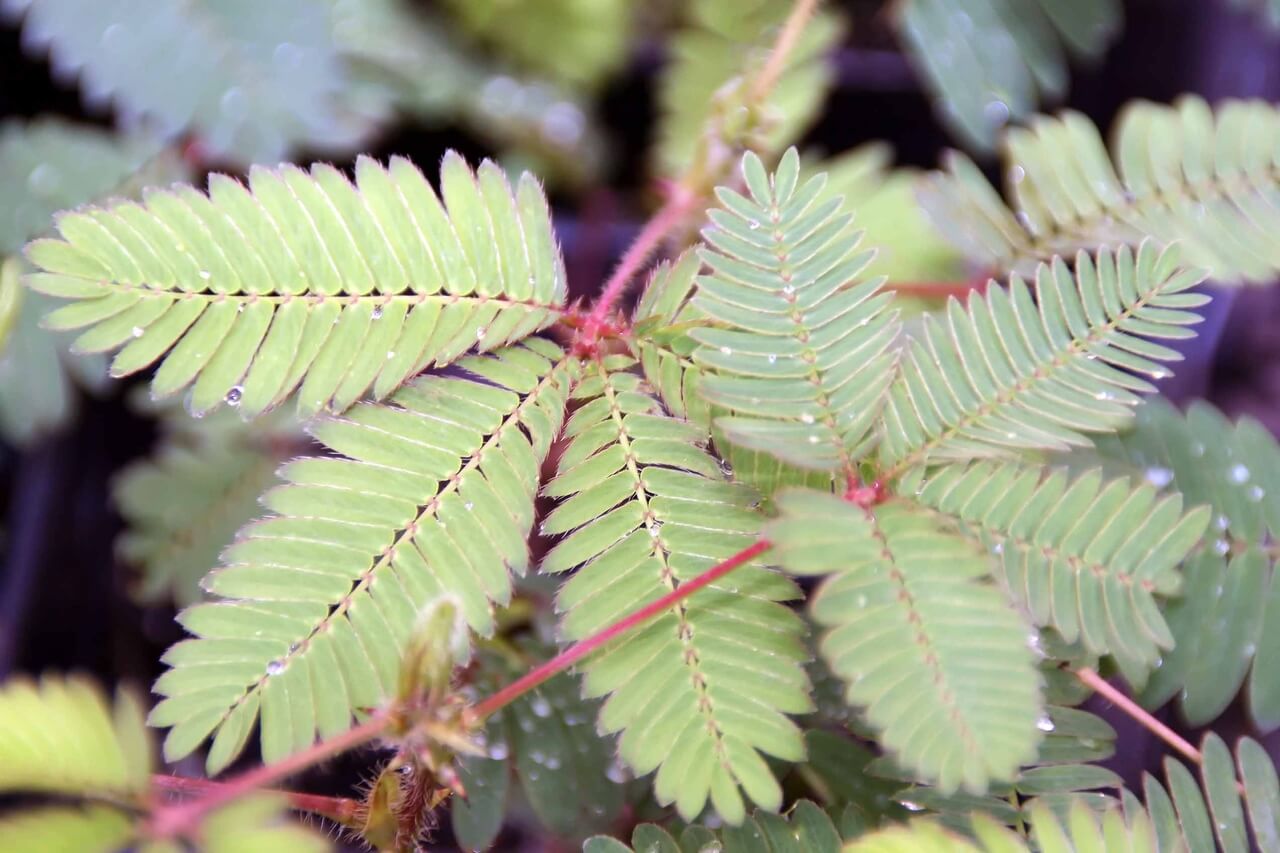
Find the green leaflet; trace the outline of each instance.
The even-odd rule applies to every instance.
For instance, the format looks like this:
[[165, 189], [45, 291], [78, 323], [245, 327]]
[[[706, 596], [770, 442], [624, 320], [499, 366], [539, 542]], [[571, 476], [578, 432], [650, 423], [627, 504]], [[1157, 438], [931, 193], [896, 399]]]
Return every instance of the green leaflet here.
[[21, 678], [8, 681], [0, 688], [0, 793], [37, 792], [87, 797], [114, 798], [126, 802], [142, 800], [150, 786], [151, 746], [143, 721], [143, 709], [135, 695], [120, 692], [113, 710], [96, 685], [82, 678], [47, 676], [37, 684]]
[[322, 0], [274, 0], [269, 4], [199, 0], [157, 7], [146, 0], [115, 0], [86, 4], [73, 0], [14, 0], [7, 9], [22, 14], [24, 46], [48, 52], [55, 71], [80, 79], [87, 101], [110, 103], [130, 125], [145, 119], [169, 137], [191, 130], [214, 155], [240, 163], [279, 162], [295, 147], [343, 151], [359, 144], [370, 130], [373, 116], [361, 115], [360, 105], [343, 98], [351, 81], [331, 39], [329, 3]]
[[[55, 211], [80, 205], [109, 193], [129, 194], [136, 180], [174, 180], [187, 174], [177, 158], [158, 152], [157, 143], [140, 137], [114, 135], [95, 128], [47, 118], [28, 122], [8, 121], [0, 125], [0, 198], [7, 200], [0, 212], [0, 251], [16, 254], [28, 239], [47, 230]], [[27, 292], [19, 301], [9, 337], [0, 347], [0, 431], [13, 443], [24, 444], [67, 423], [75, 408], [76, 394], [73, 381], [90, 390], [100, 390], [106, 381], [106, 362], [101, 356], [70, 358], [67, 349], [72, 337], [39, 329], [39, 318], [54, 307], [52, 299]]]
[[260, 713], [263, 752], [268, 762], [308, 746], [318, 733], [327, 737], [347, 729], [355, 711], [376, 706], [394, 690], [401, 655], [422, 604], [446, 592], [455, 598], [470, 628], [487, 635], [494, 629], [492, 605], [510, 599], [510, 571], [524, 572], [540, 466], [559, 427], [576, 364], [551, 343], [533, 337], [521, 345], [460, 361], [458, 367], [473, 377], [427, 375], [409, 384], [387, 403], [366, 403], [312, 428], [313, 437], [337, 455], [297, 459], [280, 471], [286, 484], [268, 493], [263, 502], [274, 514], [245, 528], [204, 585], [224, 600], [189, 607], [178, 618], [197, 638], [174, 645], [163, 658], [170, 667], [153, 689], [165, 697], [151, 713], [151, 724], [172, 727], [165, 743], [166, 755], [175, 760], [215, 733], [207, 764], [214, 773], [238, 755]]
[[970, 147], [985, 151], [995, 148], [997, 136], [1007, 122], [1025, 118], [1039, 101], [1061, 99], [1068, 87], [1067, 55], [1095, 59], [1120, 32], [1123, 8], [1119, 0], [1081, 0], [1070, 4], [1054, 0], [909, 0], [894, 7], [903, 44], [934, 97], [939, 117]]
[[670, 62], [659, 82], [659, 102], [663, 116], [658, 132], [655, 172], [661, 175], [679, 175], [697, 160], [699, 148], [704, 145], [710, 110], [721, 140], [772, 155], [796, 141], [816, 118], [834, 74], [824, 55], [840, 41], [842, 28], [837, 17], [821, 10], [806, 26], [769, 99], [767, 123], [759, 120], [760, 105], [750, 105], [746, 84], [763, 64], [771, 39], [765, 34], [782, 23], [792, 6], [787, 0], [696, 0], [689, 3], [690, 25], [675, 34], [670, 45]]
[[717, 455], [728, 464], [728, 473], [737, 481], [751, 486], [767, 497], [786, 485], [805, 485], [821, 489], [830, 489], [831, 475], [827, 472], [802, 469], [783, 461], [770, 453], [735, 444], [711, 420], [726, 411], [708, 405], [699, 389], [704, 371], [690, 358], [697, 345], [691, 332], [711, 322], [690, 300], [702, 264], [696, 252], [689, 250], [672, 263], [660, 264], [647, 284], [634, 316], [635, 333], [630, 340], [633, 354], [640, 363], [645, 377], [669, 412], [711, 432]]
[[822, 176], [799, 182], [799, 160], [794, 148], [786, 153], [773, 177], [767, 175], [759, 158], [748, 152], [741, 167], [750, 198], [726, 188], [716, 190], [723, 208], [710, 211], [711, 224], [702, 234], [709, 247], [702, 254], [712, 273], [699, 278], [693, 305], [717, 325], [694, 328], [690, 333], [699, 346], [693, 358], [706, 371], [698, 386], [701, 397], [734, 413], [715, 421], [731, 442], [769, 453], [790, 464], [804, 468], [851, 473], [872, 438], [872, 428], [892, 372], [889, 348], [898, 330], [893, 313], [885, 309], [892, 295], [879, 292], [880, 280], [857, 281], [871, 253], [858, 253], [856, 237], [849, 231], [850, 217], [839, 213], [840, 199], [821, 200]]
[[553, 237], [546, 201], [535, 179], [525, 174], [514, 191], [497, 165], [485, 161], [474, 175], [456, 153], [444, 157], [439, 199], [419, 170], [401, 157], [384, 168], [366, 157], [356, 167], [356, 186], [328, 165], [250, 170], [249, 189], [224, 176], [212, 176], [208, 197], [188, 187], [149, 192], [141, 205], [128, 201], [64, 214], [57, 220], [61, 239], [34, 241], [27, 256], [45, 272], [27, 277], [30, 287], [72, 301], [44, 319], [50, 329], [84, 329], [73, 346], [83, 352], [119, 351], [112, 364], [112, 375], [126, 375], [161, 361], [151, 385], [154, 395], [167, 396], [191, 385], [189, 408], [198, 415], [227, 402], [249, 418], [282, 401], [297, 388], [300, 414], [344, 410], [368, 391], [380, 399], [427, 366], [447, 364], [472, 349], [487, 351], [517, 341], [554, 321], [565, 294], [563, 263]]
[[304, 447], [302, 432], [294, 420], [275, 414], [248, 426], [226, 411], [203, 420], [193, 420], [180, 410], [181, 423], [170, 417], [166, 434], [152, 455], [125, 468], [113, 481], [112, 498], [128, 527], [115, 543], [120, 558], [141, 569], [136, 595], [141, 602], [171, 599], [183, 607], [203, 598], [199, 583], [237, 531], [260, 514], [259, 496], [276, 482], [276, 468], [289, 456]]
[[1096, 455], [1106, 464], [1139, 473], [1155, 487], [1177, 489], [1187, 501], [1209, 503], [1215, 521], [1208, 529], [1203, 551], [1188, 561], [1184, 591], [1165, 611], [1176, 646], [1150, 674], [1143, 666], [1126, 666], [1124, 672], [1148, 707], [1158, 707], [1178, 695], [1183, 716], [1195, 726], [1214, 720], [1232, 701], [1248, 677], [1248, 705], [1254, 721], [1265, 732], [1280, 725], [1280, 680], [1275, 662], [1280, 654], [1280, 584], [1276, 583], [1272, 556], [1264, 546], [1280, 532], [1280, 447], [1265, 426], [1247, 416], [1232, 424], [1208, 403], [1195, 402], [1183, 413], [1161, 399], [1153, 399], [1139, 409], [1132, 429], [1120, 435], [1100, 438]]
[[[800, 731], [784, 715], [810, 709], [801, 620], [781, 603], [798, 595], [791, 582], [757, 564], [743, 567], [594, 655], [583, 665], [585, 694], [608, 697], [599, 718], [602, 731], [621, 732], [619, 754], [640, 776], [657, 770], [653, 791], [660, 803], [673, 803], [687, 820], [700, 814], [708, 800], [726, 822], [739, 825], [747, 815], [742, 793], [769, 810], [781, 806], [781, 790], [761, 752], [786, 760], [800, 760], [804, 755]], [[545, 494], [563, 499], [542, 525], [545, 534], [567, 534], [547, 553], [541, 568], [547, 572], [578, 571], [561, 586], [557, 599], [563, 638], [572, 641], [590, 635], [753, 543], [760, 521], [749, 489], [727, 482], [716, 461], [699, 446], [705, 432], [666, 415], [640, 378], [620, 371], [632, 365], [629, 359], [616, 357], [590, 371], [573, 395], [583, 403], [566, 426], [567, 446]]]
[[1168, 374], [1158, 362], [1180, 359], [1178, 353], [1148, 338], [1185, 339], [1194, 335], [1186, 326], [1199, 322], [1199, 316], [1188, 310], [1207, 302], [1207, 296], [1184, 293], [1202, 279], [1199, 272], [1179, 268], [1177, 252], [1146, 241], [1135, 252], [1124, 246], [1114, 253], [1104, 248], [1094, 257], [1081, 253], [1076, 257], [1074, 276], [1060, 257], [1036, 270], [1034, 301], [1029, 286], [1015, 274], [1007, 290], [993, 285], [985, 295], [972, 295], [964, 308], [954, 299], [948, 303], [945, 322], [926, 316], [923, 334], [910, 344], [885, 406], [881, 457], [893, 476], [919, 463], [1011, 455], [1028, 450], [1061, 450], [1086, 444], [1085, 434], [1112, 431], [1129, 421], [1140, 393], [1155, 390], [1138, 373], [1158, 378]]
[[688, 827], [679, 841], [657, 824], [639, 824], [632, 833], [630, 846], [606, 836], [596, 836], [588, 840], [583, 848], [584, 853], [697, 853], [710, 850], [722, 850], [728, 853], [841, 853], [841, 835], [829, 816], [810, 800], [799, 800], [785, 816], [758, 810], [740, 826], [725, 828], [714, 831], [699, 825]]
[[1280, 109], [1259, 101], [1228, 100], [1212, 107], [1196, 96], [1186, 96], [1171, 106], [1133, 101], [1118, 120], [1110, 155], [1094, 125], [1080, 113], [1066, 112], [1055, 118], [1037, 116], [1027, 128], [1011, 129], [1007, 137], [1009, 207], [973, 163], [958, 153], [947, 160], [947, 172], [934, 173], [923, 188], [923, 202], [949, 237], [983, 266], [1029, 273], [1037, 260], [1125, 243], [1136, 246], [1145, 236], [1164, 244], [1179, 243], [1189, 263], [1205, 268], [1214, 280], [1270, 283], [1280, 267], [1280, 250], [1272, 239], [1280, 220], [1272, 199], [1277, 187], [1276, 158], [1280, 156]]
[[982, 794], [992, 780], [1013, 779], [1018, 767], [1034, 757], [1040, 735], [1036, 723], [1042, 713], [1040, 683], [1027, 642], [1028, 627], [994, 587], [981, 580], [990, 571], [982, 554], [923, 510], [895, 500], [876, 507], [874, 515], [834, 496], [793, 490], [779, 495], [780, 518], [768, 524], [764, 532], [782, 566], [797, 574], [830, 574], [810, 602], [814, 618], [827, 629], [820, 648], [832, 669], [847, 683], [847, 701], [866, 708], [867, 719], [880, 733], [879, 741], [905, 766], [946, 793], [959, 788]]
[[1112, 652], [1138, 662], [1153, 663], [1163, 649], [1173, 648], [1173, 638], [1153, 596], [1172, 594], [1179, 589], [1178, 565], [1197, 544], [1209, 523], [1210, 513], [1204, 506], [1184, 514], [1180, 495], [1158, 496], [1147, 483], [1135, 488], [1124, 478], [1105, 482], [1096, 470], [1069, 482], [1064, 472], [1000, 462], [970, 464], [939, 467], [924, 478], [907, 478], [899, 487], [915, 493], [918, 502], [952, 516], [974, 530], [994, 556], [1001, 585], [1037, 625], [1051, 625], [1070, 643], [1079, 638], [1092, 653]]

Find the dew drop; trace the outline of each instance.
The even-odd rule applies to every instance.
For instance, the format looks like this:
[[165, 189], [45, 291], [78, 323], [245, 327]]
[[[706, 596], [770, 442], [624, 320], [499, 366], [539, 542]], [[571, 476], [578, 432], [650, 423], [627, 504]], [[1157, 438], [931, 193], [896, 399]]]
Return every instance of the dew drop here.
[[778, 356], [775, 354], [769, 354], [767, 357], [768, 363], [772, 364], [776, 363]]
[[788, 296], [793, 295], [795, 291], [795, 287], [790, 284], [786, 284], [782, 289], [783, 293]]
[[1163, 467], [1155, 466], [1146, 469], [1144, 475], [1147, 482], [1157, 488], [1162, 488], [1168, 485], [1173, 479], [1174, 475], [1171, 469]]
[[379, 320], [383, 315], [383, 307], [380, 305], [374, 307], [371, 313], [371, 320]]
[[920, 804], [910, 800], [900, 800], [899, 802], [901, 806], [909, 811], [916, 812], [921, 812], [925, 810], [925, 807]]
[[550, 770], [556, 770], [560, 768], [561, 764], [561, 760], [555, 755], [547, 755], [545, 762], [545, 766]]
[[143, 334], [143, 329], [138, 326], [132, 326], [131, 333], [132, 337], [136, 338], [140, 338]]
[[1199, 442], [1194, 442], [1191, 446], [1190, 450], [1193, 456], [1202, 457], [1205, 452], [1205, 447], [1203, 443]]
[[1047, 716], [1047, 715], [1043, 715], [1037, 720], [1036, 725], [1037, 729], [1043, 732], [1053, 732], [1056, 727], [1053, 721]]
[[1107, 401], [1113, 399], [1113, 395], [1109, 392], [1105, 391], [1101, 391], [1095, 394], [1095, 399], [1102, 401]]
[[225, 398], [225, 402], [230, 406], [237, 406], [241, 401], [243, 394], [243, 386], [236, 385], [227, 391]]
[[464, 508], [468, 511], [472, 511], [474, 508], [474, 503], [470, 501], [464, 502]]
[[998, 555], [1003, 553], [1003, 543], [997, 542], [991, 546], [991, 552]]
[[546, 698], [540, 695], [535, 695], [530, 704], [531, 709], [536, 716], [543, 718], [550, 716], [551, 711], [551, 707]]
[[1224, 515], [1219, 515], [1215, 520], [1216, 525], [1219, 530], [1227, 530], [1230, 524], [1229, 519]]
[[988, 102], [983, 109], [983, 114], [988, 123], [996, 127], [1002, 126], [1007, 123], [1010, 117], [1010, 110], [1008, 105], [1003, 101], [997, 99]]
[[1255, 503], [1261, 501], [1265, 495], [1265, 491], [1261, 486], [1255, 485], [1249, 489], [1248, 494], [1249, 500]]
[[393, 359], [395, 355], [395, 351], [388, 351], [386, 357], [388, 361]]
[[803, 423], [808, 424], [812, 424], [816, 421], [813, 415], [807, 412], [801, 414], [800, 418]]
[[867, 604], [868, 600], [866, 595], [859, 595], [856, 600], [856, 604], [859, 609], [864, 608]]
[[476, 329], [476, 339], [479, 340], [483, 339], [486, 333], [486, 329], [482, 327]]
[[540, 123], [540, 129], [543, 136], [554, 144], [567, 148], [576, 145], [581, 138], [585, 128], [586, 120], [581, 110], [573, 104], [566, 102], [558, 102], [551, 105], [544, 114]]
[[266, 665], [266, 674], [270, 676], [278, 675], [284, 671], [285, 665], [283, 661], [279, 660], [273, 660]]
[[1242, 484], [1249, 480], [1251, 472], [1244, 464], [1236, 464], [1229, 470], [1229, 475], [1232, 482], [1238, 484]]
[[220, 99], [220, 110], [226, 118], [233, 122], [243, 121], [248, 115], [248, 102], [245, 95], [239, 87], [232, 87], [227, 90]]
[[32, 193], [43, 196], [49, 196], [57, 192], [60, 187], [61, 180], [58, 170], [45, 162], [36, 166], [28, 175], [27, 184]]
[[719, 349], [722, 354], [727, 355], [732, 355], [732, 348], [725, 346], [721, 346]]
[[1014, 165], [1009, 172], [1010, 181], [1015, 185], [1022, 183], [1025, 178], [1025, 170], [1022, 166]]
[[617, 784], [623, 783], [627, 777], [626, 771], [620, 761], [615, 760], [608, 767], [605, 774], [607, 779]]
[[749, 230], [755, 230], [759, 229], [760, 225], [759, 221], [753, 220], [748, 220], [748, 226]]
[[808, 442], [811, 444], [817, 444], [820, 440], [819, 436], [815, 434], [811, 434], [808, 438]]
[[277, 67], [286, 71], [291, 71], [299, 68], [304, 58], [304, 53], [298, 46], [290, 42], [281, 42], [274, 48], [272, 58]]
[[207, 270], [200, 269], [198, 273], [200, 278], [207, 281], [211, 278], [211, 273]]
[[1230, 544], [1225, 540], [1219, 539], [1214, 542], [1214, 549], [1217, 554], [1226, 556], [1230, 549]]
[[1029, 647], [1037, 657], [1044, 658], [1045, 654], [1042, 643], [1041, 634], [1037, 631], [1033, 631], [1029, 633], [1027, 638]]
[[546, 755], [541, 750], [535, 749], [529, 753], [530, 760], [537, 764], [544, 764], [546, 760]]
[[493, 760], [505, 760], [509, 754], [509, 749], [506, 743], [499, 741], [490, 746], [487, 753], [488, 757]]

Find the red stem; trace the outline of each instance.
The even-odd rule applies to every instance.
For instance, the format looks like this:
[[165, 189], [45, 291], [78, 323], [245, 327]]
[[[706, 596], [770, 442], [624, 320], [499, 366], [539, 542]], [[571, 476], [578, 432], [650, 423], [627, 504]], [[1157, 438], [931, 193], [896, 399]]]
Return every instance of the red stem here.
[[1093, 669], [1082, 668], [1073, 672], [1078, 680], [1103, 696], [1144, 727], [1195, 763], [1199, 765], [1202, 761], [1202, 754], [1187, 741], [1097, 674]]
[[330, 757], [363, 744], [377, 737], [388, 725], [388, 718], [382, 714], [377, 714], [365, 722], [337, 736], [314, 744], [307, 749], [274, 763], [257, 767], [222, 783], [198, 799], [162, 807], [154, 813], [150, 830], [154, 838], [169, 838], [188, 832], [207, 812], [232, 800], [279, 781]]
[[610, 641], [667, 610], [673, 605], [745, 564], [772, 547], [772, 543], [762, 539], [704, 572], [661, 598], [643, 607], [597, 633], [576, 643], [561, 653], [490, 696], [470, 709], [467, 716], [471, 722], [479, 722], [564, 670]]
[[923, 281], [887, 282], [884, 287], [901, 295], [931, 298], [945, 298], [953, 296], [962, 299], [972, 292], [985, 293], [988, 281], [987, 277], [976, 277], [965, 281]]
[[604, 323], [607, 316], [623, 293], [635, 274], [669, 232], [675, 228], [693, 205], [697, 196], [678, 183], [672, 186], [663, 205], [645, 225], [635, 241], [630, 245], [612, 274], [605, 284], [586, 321], [586, 331], [589, 336], [595, 334]]
[[[344, 824], [352, 820], [360, 804], [353, 799], [309, 794], [291, 791], [269, 790], [264, 793], [286, 797], [290, 808], [319, 815]], [[153, 788], [175, 794], [205, 795], [227, 786], [229, 783], [197, 778], [159, 774], [153, 774], [151, 780]]]

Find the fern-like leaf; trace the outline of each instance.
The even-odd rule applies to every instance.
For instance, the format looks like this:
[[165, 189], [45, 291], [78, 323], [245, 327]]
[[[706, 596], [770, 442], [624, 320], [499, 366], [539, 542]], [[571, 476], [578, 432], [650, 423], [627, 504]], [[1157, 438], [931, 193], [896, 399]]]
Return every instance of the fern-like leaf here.
[[791, 148], [771, 178], [758, 157], [748, 153], [741, 164], [750, 198], [723, 187], [716, 191], [724, 208], [710, 212], [712, 224], [703, 235], [710, 248], [702, 255], [713, 272], [699, 279], [694, 304], [717, 325], [693, 329], [692, 336], [700, 345], [693, 358], [707, 370], [698, 388], [701, 397], [734, 413], [715, 421], [731, 442], [769, 453], [798, 467], [854, 473], [856, 458], [865, 451], [892, 370], [889, 349], [897, 330], [893, 314], [885, 310], [892, 294], [879, 292], [880, 281], [857, 281], [871, 253], [856, 253], [857, 238], [849, 232], [850, 217], [839, 213], [840, 199], [818, 202], [824, 179], [799, 180], [799, 157]]
[[24, 46], [48, 51], [55, 73], [64, 78], [79, 77], [86, 101], [96, 104], [110, 102], [129, 123], [149, 122], [168, 136], [192, 129], [213, 153], [242, 163], [279, 162], [296, 146], [342, 151], [357, 145], [370, 129], [369, 117], [356, 114], [340, 101], [348, 84], [346, 70], [330, 39], [328, 4], [314, 0], [279, 0], [267, 5], [197, 1], [157, 7], [146, 0], [109, 0], [87, 4], [72, 0], [4, 0], [4, 11], [23, 18]]
[[751, 851], [761, 853], [841, 853], [841, 835], [831, 818], [810, 800], [799, 800], [785, 816], [757, 810], [742, 826], [714, 830], [698, 825], [687, 827], [679, 841], [659, 825], [647, 823], [638, 825], [632, 833], [630, 846], [610, 837], [598, 836], [588, 839], [583, 848], [584, 853], [676, 853], [684, 851], [721, 850], [731, 853]]
[[895, 500], [882, 505], [871, 514], [834, 496], [798, 490], [779, 496], [780, 517], [764, 531], [784, 568], [799, 574], [830, 574], [812, 600], [813, 617], [828, 630], [820, 647], [832, 670], [847, 683], [846, 700], [865, 709], [868, 720], [880, 733], [880, 741], [903, 765], [948, 793], [961, 787], [979, 794], [994, 780], [1013, 778], [1019, 767], [1034, 757], [1039, 736], [1036, 725], [1041, 713], [1040, 685], [1027, 639], [1028, 627], [994, 587], [981, 580], [990, 571], [983, 554], [922, 510]]
[[1135, 373], [1164, 377], [1168, 371], [1157, 362], [1179, 359], [1180, 354], [1147, 338], [1183, 339], [1193, 334], [1186, 326], [1200, 321], [1189, 309], [1203, 304], [1208, 297], [1186, 293], [1201, 277], [1198, 271], [1179, 269], [1176, 251], [1145, 242], [1134, 253], [1127, 248], [1076, 257], [1074, 276], [1061, 258], [1037, 269], [1034, 300], [1029, 286], [1015, 274], [1006, 290], [994, 286], [986, 295], [973, 295], [964, 309], [956, 299], [948, 304], [945, 324], [927, 317], [922, 335], [910, 345], [900, 376], [893, 382], [885, 408], [882, 458], [895, 473], [923, 462], [1010, 455], [1027, 450], [1058, 450], [1086, 444], [1085, 433], [1112, 431], [1130, 420], [1140, 393], [1155, 389]]
[[128, 526], [115, 545], [120, 558], [141, 570], [136, 595], [143, 602], [170, 599], [184, 607], [202, 599], [199, 583], [237, 531], [260, 513], [259, 496], [276, 481], [276, 467], [302, 444], [299, 428], [291, 419], [276, 418], [249, 426], [232, 416], [217, 424], [218, 416], [196, 421], [179, 411], [186, 428], [169, 432], [152, 455], [129, 465], [113, 482], [113, 502]]
[[286, 485], [266, 494], [265, 503], [275, 514], [244, 529], [205, 586], [225, 601], [197, 605], [181, 613], [180, 620], [198, 638], [174, 645], [164, 657], [172, 668], [159, 679], [154, 690], [167, 697], [152, 711], [151, 724], [172, 727], [165, 744], [166, 755], [176, 760], [216, 731], [207, 763], [212, 773], [237, 756], [261, 710], [263, 751], [268, 761], [309, 745], [317, 732], [330, 736], [349, 727], [353, 710], [374, 707], [394, 690], [400, 655], [423, 603], [445, 592], [455, 597], [468, 625], [484, 635], [493, 631], [492, 602], [505, 603], [511, 594], [509, 571], [524, 572], [540, 466], [559, 427], [576, 363], [547, 342], [534, 337], [522, 345], [462, 360], [457, 366], [473, 378], [428, 375], [405, 387], [387, 404], [365, 403], [341, 418], [321, 421], [312, 436], [339, 456], [299, 459], [281, 469]]
[[1118, 0], [1086, 0], [1066, 6], [1055, 0], [909, 0], [895, 6], [898, 27], [908, 52], [938, 103], [937, 113], [966, 144], [984, 151], [993, 147], [997, 135], [1007, 122], [1024, 118], [1041, 99], [1059, 99], [1068, 89], [1066, 54], [1095, 59], [1121, 29], [1122, 5]]
[[[620, 755], [639, 775], [657, 770], [653, 790], [661, 803], [674, 802], [686, 820], [697, 816], [709, 800], [728, 823], [739, 824], [747, 814], [739, 786], [761, 807], [777, 810], [782, 793], [761, 752], [793, 761], [804, 756], [800, 730], [783, 715], [809, 710], [800, 619], [781, 603], [799, 594], [788, 580], [758, 565], [749, 565], [672, 607], [668, 613], [614, 643], [583, 664], [585, 691], [590, 697], [608, 695], [599, 720], [604, 731], [621, 731]], [[749, 489], [727, 482], [715, 460], [696, 444], [706, 436], [696, 427], [665, 415], [640, 378], [622, 371], [632, 362], [617, 356], [587, 375], [574, 396], [585, 403], [565, 426], [569, 443], [545, 492], [563, 500], [543, 523], [543, 533], [567, 534], [544, 558], [542, 570], [558, 573], [581, 567], [561, 588], [556, 603], [564, 613], [561, 630], [566, 640], [585, 638], [751, 544], [760, 522]]]
[[149, 193], [143, 205], [126, 202], [64, 214], [58, 221], [61, 240], [38, 240], [28, 247], [29, 258], [46, 271], [27, 280], [37, 290], [76, 301], [47, 316], [45, 325], [58, 329], [89, 328], [75, 341], [77, 350], [95, 353], [123, 347], [112, 363], [113, 376], [128, 375], [164, 358], [151, 385], [156, 396], [170, 395], [194, 382], [189, 408], [198, 415], [227, 401], [248, 418], [281, 401], [300, 385], [298, 404], [302, 415], [345, 409], [370, 389], [380, 399], [425, 367], [447, 363], [471, 349], [490, 350], [518, 340], [553, 321], [565, 294], [563, 264], [553, 237], [546, 201], [535, 179], [525, 174], [514, 193], [497, 165], [486, 161], [475, 176], [457, 154], [449, 153], [441, 169], [442, 204], [421, 173], [405, 159], [393, 158], [387, 170], [365, 157], [358, 162], [354, 188], [340, 171], [318, 163], [309, 174], [293, 166], [250, 172], [250, 189], [225, 176], [213, 176], [208, 197], [187, 187]]
[[[755, 104], [748, 109], [747, 85], [767, 57], [768, 44], [763, 35], [781, 24], [793, 5], [787, 0], [697, 0], [689, 4], [690, 24], [671, 39], [671, 61], [660, 82], [659, 99], [662, 110], [655, 172], [664, 175], [681, 174], [695, 159], [700, 146], [734, 143], [770, 154], [795, 142], [816, 117], [834, 75], [824, 56], [842, 37], [838, 17], [824, 12], [815, 15], [790, 53], [767, 106]], [[758, 128], [761, 107], [768, 110], [768, 121]], [[715, 129], [712, 139], [707, 136], [709, 120]]]
[[935, 174], [923, 193], [937, 225], [976, 259], [992, 267], [1030, 272], [1037, 259], [1124, 243], [1135, 245], [1146, 236], [1165, 244], [1178, 241], [1190, 263], [1206, 268], [1214, 280], [1270, 282], [1280, 268], [1280, 253], [1271, 237], [1280, 225], [1280, 214], [1272, 203], [1280, 177], [1280, 109], [1262, 102], [1229, 100], [1213, 108], [1197, 97], [1184, 97], [1173, 106], [1139, 102], [1130, 105], [1119, 120], [1110, 156], [1095, 125], [1079, 113], [1067, 112], [1056, 118], [1038, 117], [1029, 128], [1010, 131], [1007, 143], [1010, 210], [974, 165], [959, 154], [948, 161], [948, 172]]
[[944, 466], [923, 481], [904, 484], [919, 502], [953, 516], [978, 533], [983, 544], [996, 556], [998, 577], [1015, 602], [1030, 615], [1036, 625], [1052, 625], [1069, 643], [1081, 639], [1088, 650], [1098, 654], [1113, 651], [1139, 661], [1154, 662], [1162, 650], [1173, 649], [1174, 641], [1154, 596], [1176, 593], [1181, 582], [1176, 568], [1199, 541], [1212, 516], [1205, 506], [1184, 514], [1180, 494], [1158, 498], [1149, 484], [1135, 488], [1124, 478], [1105, 482], [1096, 470], [1069, 482], [1064, 472], [1047, 473], [1041, 468], [998, 462]]
[[95, 685], [82, 678], [45, 677], [38, 684], [22, 679], [8, 681], [0, 689], [0, 793], [29, 791], [112, 800], [124, 804], [139, 803], [149, 788], [150, 746], [140, 705], [132, 695], [122, 691], [113, 710]]

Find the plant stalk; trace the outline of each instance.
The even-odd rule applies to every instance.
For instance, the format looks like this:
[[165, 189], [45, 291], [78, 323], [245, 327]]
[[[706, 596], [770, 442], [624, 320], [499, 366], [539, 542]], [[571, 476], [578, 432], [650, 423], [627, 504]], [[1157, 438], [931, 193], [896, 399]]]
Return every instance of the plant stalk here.
[[[347, 798], [323, 796], [290, 791], [268, 790], [263, 792], [285, 797], [291, 809], [315, 814], [343, 824], [353, 819], [359, 806], [357, 801]], [[151, 781], [154, 789], [181, 795], [205, 796], [230, 784], [206, 779], [160, 774], [153, 774]]]
[[1120, 691], [1089, 668], [1082, 668], [1073, 672], [1079, 681], [1103, 696], [1144, 727], [1186, 757], [1198, 765], [1202, 762], [1202, 756], [1199, 750]]
[[704, 572], [666, 595], [643, 607], [595, 634], [574, 644], [558, 655], [537, 667], [468, 710], [466, 718], [470, 724], [476, 724], [561, 672], [605, 644], [667, 610], [675, 604], [752, 560], [772, 547], [772, 542], [762, 539]]
[[364, 744], [380, 735], [389, 723], [386, 713], [377, 713], [365, 722], [334, 737], [314, 744], [309, 748], [274, 763], [260, 766], [219, 784], [198, 799], [163, 807], [157, 810], [151, 821], [150, 833], [153, 838], [171, 838], [187, 833], [210, 811], [233, 800], [270, 785], [333, 756]]

